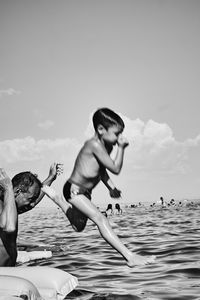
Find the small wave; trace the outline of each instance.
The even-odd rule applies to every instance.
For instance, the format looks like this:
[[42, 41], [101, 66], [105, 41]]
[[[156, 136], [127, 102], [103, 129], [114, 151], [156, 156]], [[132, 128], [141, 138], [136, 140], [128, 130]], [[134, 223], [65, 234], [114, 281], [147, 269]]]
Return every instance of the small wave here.
[[178, 269], [170, 270], [165, 273], [172, 274], [179, 274], [177, 273], [185, 274], [189, 275], [193, 277], [200, 277], [200, 268], [180, 268]]

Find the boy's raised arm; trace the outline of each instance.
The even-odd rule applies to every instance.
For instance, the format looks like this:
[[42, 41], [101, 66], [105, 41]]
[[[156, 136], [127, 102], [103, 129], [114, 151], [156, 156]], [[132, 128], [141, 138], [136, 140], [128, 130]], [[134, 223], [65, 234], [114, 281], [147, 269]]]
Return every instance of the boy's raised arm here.
[[108, 189], [111, 197], [114, 198], [120, 198], [121, 196], [121, 191], [117, 189], [112, 181], [109, 176], [106, 170], [104, 168], [101, 172], [101, 180], [105, 185]]
[[115, 159], [111, 159], [111, 158], [105, 148], [106, 147], [104, 147], [98, 143], [95, 143], [94, 147], [93, 148], [94, 154], [97, 160], [107, 169], [111, 172], [115, 174], [119, 174], [121, 170], [123, 164], [124, 152], [125, 149], [128, 145], [128, 141], [121, 135], [119, 135], [118, 142], [118, 147]]

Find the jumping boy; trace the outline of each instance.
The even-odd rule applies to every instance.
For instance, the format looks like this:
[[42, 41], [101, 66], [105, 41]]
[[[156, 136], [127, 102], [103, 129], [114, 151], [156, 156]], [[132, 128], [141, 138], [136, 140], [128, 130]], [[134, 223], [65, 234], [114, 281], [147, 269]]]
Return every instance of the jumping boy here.
[[[147, 258], [134, 254], [127, 248], [123, 244], [113, 231], [107, 219], [97, 208], [91, 201], [91, 193], [94, 188], [101, 180], [109, 190], [111, 197], [115, 198], [119, 198], [121, 193], [118, 189], [116, 189], [107, 172], [107, 170], [115, 174], [119, 174], [122, 167], [125, 149], [128, 145], [127, 139], [122, 136], [122, 134], [124, 127], [124, 123], [120, 116], [113, 111], [107, 108], [101, 108], [96, 111], [93, 116], [93, 124], [95, 131], [94, 137], [86, 141], [79, 153], [75, 162], [74, 168], [70, 177], [64, 186], [63, 193], [66, 201], [57, 195], [53, 189], [45, 186], [41, 189], [58, 205], [59, 205], [67, 216], [73, 228], [78, 232], [83, 231], [86, 225], [88, 218], [96, 224], [103, 238], [124, 257], [129, 267], [133, 267], [135, 265], [142, 265], [153, 262], [154, 257]], [[118, 145], [115, 159], [111, 159], [110, 155], [115, 145]]]

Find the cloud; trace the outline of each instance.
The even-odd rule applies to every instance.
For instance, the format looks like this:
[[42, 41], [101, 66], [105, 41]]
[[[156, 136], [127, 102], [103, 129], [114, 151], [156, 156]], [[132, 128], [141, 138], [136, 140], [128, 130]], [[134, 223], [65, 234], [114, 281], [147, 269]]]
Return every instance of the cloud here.
[[41, 122], [39, 123], [38, 126], [39, 127], [45, 130], [47, 130], [53, 126], [54, 126], [54, 122], [50, 120], [45, 120], [47, 121]]
[[[199, 153], [200, 147], [200, 135], [199, 135], [192, 139], [187, 139], [182, 142], [176, 140], [171, 129], [167, 123], [159, 123], [153, 120], [145, 122], [139, 119], [132, 120], [126, 116], [122, 116], [125, 123], [124, 135], [128, 138], [130, 145], [126, 149], [124, 165], [129, 174], [156, 174], [154, 173], [167, 175], [172, 174], [185, 174], [192, 171], [192, 169], [198, 167], [197, 161], [195, 161], [195, 156]], [[57, 139], [51, 140], [49, 139], [37, 140], [32, 137], [27, 137], [23, 139], [4, 140], [0, 142], [0, 164], [11, 164], [23, 162], [45, 161], [46, 160], [52, 161], [52, 159], [67, 162], [69, 166], [73, 163], [81, 146], [77, 140], [73, 139]], [[88, 138], [94, 133], [91, 123], [91, 117], [85, 134]], [[46, 123], [46, 128], [51, 125], [51, 121]]]
[[21, 93], [21, 92], [16, 90], [12, 88], [11, 88], [4, 90], [0, 90], [0, 97], [5, 96], [3, 95], [10, 96], [17, 95]]
[[59, 159], [64, 159], [73, 153], [78, 149], [79, 145], [75, 140], [69, 139], [42, 140], [37, 141], [32, 137], [28, 137], [21, 139], [7, 140], [0, 142], [0, 161], [1, 165], [7, 163], [14, 163], [22, 161], [32, 161], [44, 159], [49, 155], [51, 155], [55, 157], [59, 157]]
[[139, 119], [135, 120], [131, 120], [127, 117], [123, 117], [125, 124], [125, 128], [124, 133], [130, 141], [130, 146], [128, 150], [128, 161], [131, 165], [133, 170], [150, 170], [155, 172], [176, 173], [186, 173], [190, 169], [190, 165], [189, 161], [190, 150], [200, 147], [200, 138], [199, 134], [195, 139], [187, 139], [182, 142], [177, 141], [174, 136], [172, 130], [167, 123], [160, 123], [150, 120], [145, 123]]

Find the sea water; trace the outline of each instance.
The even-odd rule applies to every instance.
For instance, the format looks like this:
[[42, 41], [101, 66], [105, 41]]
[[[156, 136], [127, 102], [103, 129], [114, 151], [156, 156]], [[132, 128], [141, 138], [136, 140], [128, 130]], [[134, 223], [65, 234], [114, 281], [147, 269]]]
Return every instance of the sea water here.
[[156, 262], [150, 265], [129, 268], [121, 256], [104, 241], [96, 227], [89, 221], [83, 233], [74, 232], [62, 211], [57, 208], [37, 207], [31, 211], [19, 216], [19, 233], [18, 242], [20, 250], [29, 250], [44, 249], [54, 252], [51, 258], [27, 263], [26, 265], [37, 265], [55, 267], [68, 272], [77, 277], [80, 285], [66, 297], [66, 299], [87, 300], [165, 300], [185, 300], [200, 299], [200, 207], [182, 207], [166, 209], [134, 208], [127, 208], [123, 210], [123, 214], [109, 217], [113, 229], [127, 247], [136, 253], [145, 256], [156, 255]]

